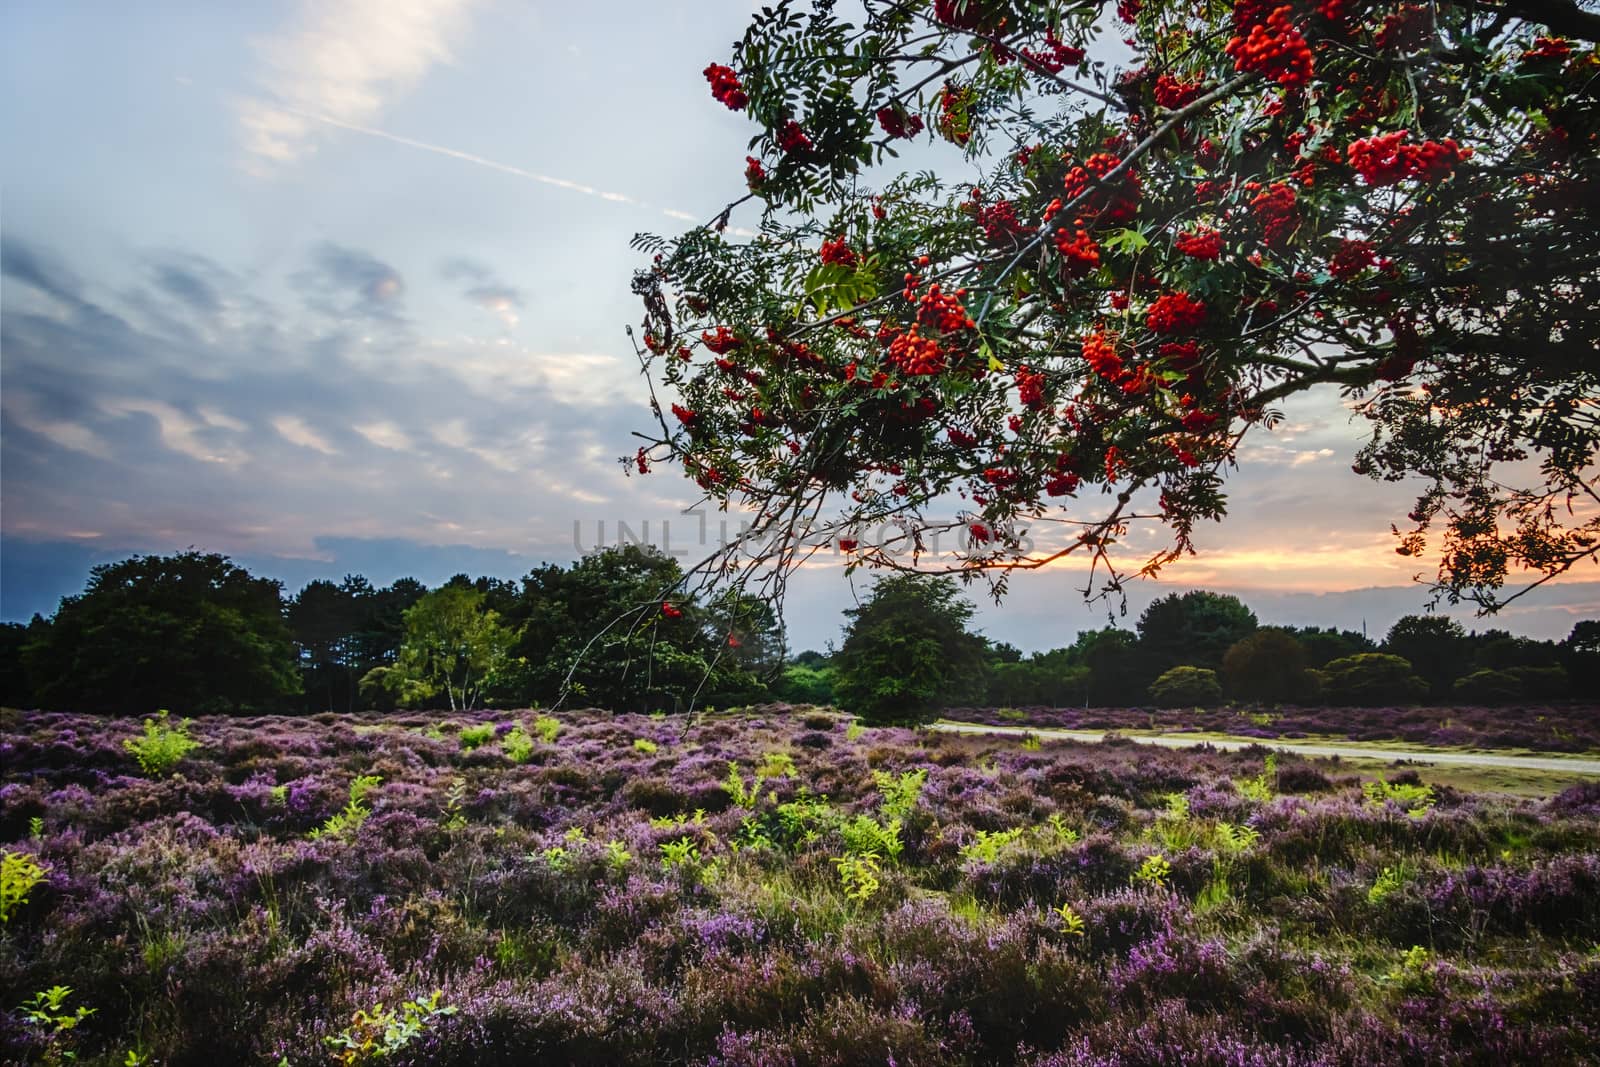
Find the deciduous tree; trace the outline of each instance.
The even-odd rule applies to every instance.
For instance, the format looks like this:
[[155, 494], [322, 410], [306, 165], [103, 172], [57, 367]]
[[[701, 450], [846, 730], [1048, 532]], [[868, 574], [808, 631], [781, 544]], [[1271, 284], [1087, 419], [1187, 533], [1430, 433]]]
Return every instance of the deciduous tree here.
[[951, 579], [913, 575], [880, 577], [861, 606], [845, 611], [850, 620], [842, 646], [833, 661], [836, 669], [835, 694], [843, 708], [873, 723], [917, 720], [936, 708], [970, 700], [983, 691], [985, 642], [967, 629], [975, 608], [960, 595]]
[[[1438, 591], [1493, 607], [1508, 576], [1524, 568], [1539, 582], [1600, 554], [1595, 455], [1600, 436], [1600, 128], [1600, 16], [1569, 0], [1236, 0], [1232, 2], [1059, 0], [864, 0], [847, 15], [832, 2], [762, 8], [727, 62], [705, 68], [714, 98], [754, 122], [749, 157], [721, 165], [749, 189], [714, 221], [674, 239], [638, 238], [650, 261], [633, 282], [645, 305], [641, 357], [666, 392], [630, 468], [675, 461], [714, 503], [750, 511], [752, 532], [710, 566], [747, 556], [782, 572], [829, 543], [860, 564], [989, 573], [1000, 590], [1009, 571], [1085, 555], [1106, 590], [1192, 551], [1195, 526], [1224, 512], [1223, 482], [1244, 437], [1275, 425], [1284, 399], [1319, 387], [1341, 394], [1372, 431], [1354, 466], [1379, 480], [1417, 479], [1417, 504], [1395, 527], [1402, 554], [1436, 551]], [[1145, 557], [1124, 546], [1140, 521], [1166, 527], [1167, 541]], [[885, 163], [902, 149], [918, 153], [916, 171]]]
[[84, 593], [63, 599], [49, 625], [30, 629], [23, 657], [36, 700], [44, 706], [71, 710], [141, 714], [168, 707], [184, 714], [279, 711], [300, 688], [290, 632], [284, 621], [280, 582], [253, 576], [224, 556], [190, 551], [170, 556], [138, 556], [93, 568]]
[[502, 678], [511, 661], [511, 652], [517, 635], [500, 621], [498, 613], [484, 606], [485, 594], [469, 585], [455, 584], [428, 593], [405, 611], [405, 637], [394, 665], [374, 668], [363, 681], [365, 688], [380, 687], [398, 695], [405, 704], [421, 705], [444, 693], [451, 710], [471, 710]]

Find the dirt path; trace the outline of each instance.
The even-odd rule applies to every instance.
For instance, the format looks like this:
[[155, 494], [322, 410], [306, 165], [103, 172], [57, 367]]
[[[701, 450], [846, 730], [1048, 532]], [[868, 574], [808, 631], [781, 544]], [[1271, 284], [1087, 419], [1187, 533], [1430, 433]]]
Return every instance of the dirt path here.
[[[1600, 776], [1600, 760], [1575, 756], [1525, 756], [1437, 750], [1412, 750], [1373, 748], [1358, 744], [1300, 743], [1275, 739], [1232, 739], [1196, 738], [1179, 735], [1152, 735], [1118, 734], [1133, 742], [1167, 748], [1187, 748], [1207, 744], [1220, 750], [1235, 751], [1256, 745], [1312, 757], [1335, 757], [1388, 761], [1408, 760], [1421, 763], [1521, 770], [1538, 770]], [[1076, 730], [998, 726], [982, 724], [941, 721], [933, 724], [932, 729], [953, 733], [1031, 735], [1043, 740], [1069, 740], [1083, 742], [1101, 742], [1111, 731]]]

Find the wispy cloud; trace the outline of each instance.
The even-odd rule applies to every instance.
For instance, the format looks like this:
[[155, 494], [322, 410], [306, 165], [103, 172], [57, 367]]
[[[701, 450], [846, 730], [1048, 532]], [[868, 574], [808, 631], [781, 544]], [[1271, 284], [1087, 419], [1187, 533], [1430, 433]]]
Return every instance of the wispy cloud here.
[[471, 0], [344, 0], [329, 2], [304, 2], [294, 27], [257, 45], [267, 71], [262, 80], [263, 96], [245, 101], [239, 110], [246, 148], [255, 165], [291, 162], [314, 150], [318, 122], [337, 124], [368, 122], [382, 113], [387, 97], [406, 90], [422, 79], [431, 68], [450, 59], [450, 46], [463, 30]]
[[323, 436], [309, 426], [301, 417], [294, 415], [280, 415], [271, 419], [271, 425], [282, 437], [293, 444], [320, 452], [326, 455], [336, 455], [337, 451]]
[[[600, 189], [583, 183], [537, 172], [464, 151], [400, 135], [326, 114], [281, 105], [277, 109], [287, 117], [338, 128], [458, 160], [505, 174], [607, 201], [658, 211], [671, 219], [695, 221], [695, 216], [680, 210], [659, 207], [624, 193]], [[754, 236], [754, 232], [743, 228], [730, 228], [730, 232], [740, 236]]]

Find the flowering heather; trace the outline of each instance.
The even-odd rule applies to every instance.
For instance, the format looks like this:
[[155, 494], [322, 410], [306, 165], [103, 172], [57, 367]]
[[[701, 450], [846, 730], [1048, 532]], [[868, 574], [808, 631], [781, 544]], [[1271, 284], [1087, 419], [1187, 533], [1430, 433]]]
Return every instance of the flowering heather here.
[[[134, 1048], [160, 1065], [330, 1064], [408, 1004], [427, 1023], [380, 1058], [398, 1066], [536, 1063], [732, 1065], [1594, 1063], [1600, 1031], [1600, 792], [1581, 786], [1547, 802], [1475, 797], [1438, 785], [1416, 812], [1386, 797], [1420, 794], [1428, 783], [1402, 777], [1380, 788], [1340, 767], [1251, 752], [1171, 751], [861, 728], [828, 711], [772, 706], [689, 720], [584, 712], [194, 719], [191, 749], [171, 775], [145, 776], [124, 744], [139, 722], [11, 711], [0, 722], [0, 847], [35, 858], [43, 874], [0, 929], [0, 1062], [123, 1063]], [[73, 1027], [56, 1033], [20, 1006], [58, 986]], [[366, 813], [336, 833], [314, 833], [355, 804]]]

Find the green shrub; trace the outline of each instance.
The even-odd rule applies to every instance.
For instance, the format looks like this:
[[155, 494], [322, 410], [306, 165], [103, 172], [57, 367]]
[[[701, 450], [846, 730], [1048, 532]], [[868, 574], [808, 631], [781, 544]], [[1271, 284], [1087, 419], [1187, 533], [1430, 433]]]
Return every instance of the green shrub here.
[[534, 721], [534, 729], [539, 738], [547, 744], [553, 744], [560, 732], [561, 726], [559, 720], [547, 715], [539, 715]]
[[908, 818], [918, 802], [927, 778], [926, 768], [904, 772], [897, 777], [881, 770], [873, 770], [872, 775], [875, 786], [882, 797], [880, 808], [884, 815], [893, 818]]
[[830, 705], [834, 702], [835, 671], [831, 666], [813, 667], [797, 664], [792, 664], [785, 667], [780, 677], [772, 684], [771, 691], [774, 699], [793, 704]]
[[1222, 693], [1216, 672], [1209, 669], [1190, 666], [1176, 666], [1165, 672], [1150, 685], [1148, 691], [1151, 700], [1160, 707], [1169, 708], [1196, 706], [1212, 706], [1220, 702]]
[[519, 764], [526, 763], [532, 756], [535, 746], [533, 738], [519, 722], [501, 739], [501, 748], [504, 755], [513, 762]]
[[1479, 670], [1456, 680], [1452, 687], [1452, 694], [1458, 701], [1487, 704], [1504, 704], [1528, 701], [1559, 699], [1568, 693], [1567, 673], [1559, 666], [1544, 667], [1517, 667]]
[[70, 1011], [65, 1010], [65, 1002], [72, 992], [70, 987], [57, 985], [36, 994], [20, 1006], [23, 1023], [40, 1033], [43, 1046], [43, 1064], [47, 1067], [76, 1062], [77, 1054], [68, 1047], [72, 1042], [72, 1032], [89, 1016], [95, 1013], [96, 1009], [80, 1006]]
[[855, 855], [871, 854], [886, 857], [892, 861], [897, 860], [904, 847], [900, 837], [902, 825], [900, 818], [891, 819], [886, 823], [880, 823], [869, 815], [858, 815], [840, 825], [840, 830], [846, 852]]
[[1306, 650], [1293, 635], [1276, 628], [1262, 628], [1237, 642], [1229, 648], [1222, 661], [1222, 677], [1231, 696], [1247, 700], [1280, 703], [1304, 699], [1316, 686], [1306, 673]]
[[34, 857], [26, 853], [8, 851], [0, 852], [0, 923], [7, 922], [14, 911], [27, 902], [29, 893], [42, 881], [50, 869], [38, 863]]
[[1431, 787], [1424, 784], [1401, 783], [1376, 780], [1363, 783], [1363, 791], [1370, 805], [1378, 807], [1392, 801], [1414, 818], [1420, 818], [1432, 808], [1437, 798]]
[[1003, 854], [1015, 847], [1020, 847], [1019, 840], [1025, 832], [1025, 827], [1016, 827], [1008, 830], [991, 832], [982, 830], [977, 831], [974, 838], [961, 848], [960, 854], [963, 861], [990, 864], [997, 862]]
[[633, 748], [637, 751], [648, 756], [658, 751], [658, 745], [654, 742], [645, 738], [636, 738], [633, 743]]
[[875, 895], [881, 887], [881, 868], [877, 854], [869, 852], [862, 854], [854, 854], [837, 857], [833, 861], [837, 867], [844, 895], [849, 899], [858, 903], [864, 903]]
[[1171, 874], [1171, 864], [1161, 853], [1154, 853], [1145, 859], [1131, 877], [1132, 882], [1158, 887], [1165, 887]]
[[349, 799], [344, 809], [329, 818], [322, 827], [313, 830], [308, 836], [313, 840], [326, 836], [338, 837], [353, 833], [359, 829], [371, 812], [365, 801], [366, 796], [382, 782], [381, 776], [363, 775], [356, 778], [349, 788]]
[[353, 1016], [352, 1024], [340, 1033], [324, 1038], [338, 1063], [346, 1065], [362, 1064], [385, 1058], [402, 1050], [440, 1019], [456, 1013], [457, 1007], [438, 1005], [443, 990], [437, 990], [427, 997], [405, 1002], [398, 1011], [386, 1008], [381, 1002], [374, 1005], [371, 1011], [359, 1010]]
[[736, 762], [728, 761], [728, 774], [721, 786], [727, 792], [735, 806], [746, 809], [753, 809], [759, 801], [764, 781], [762, 774], [759, 770], [753, 775], [750, 786], [746, 787]]
[[1383, 653], [1362, 653], [1328, 662], [1323, 668], [1325, 696], [1330, 702], [1362, 706], [1417, 702], [1426, 698], [1429, 692], [1428, 684], [1414, 673], [1410, 662], [1401, 657]]
[[1265, 758], [1262, 774], [1252, 778], [1235, 780], [1234, 784], [1237, 791], [1247, 799], [1263, 803], [1270, 800], [1276, 795], [1277, 777], [1277, 757], [1275, 752]]
[[124, 740], [124, 748], [134, 756], [144, 773], [155, 776], [165, 776], [190, 752], [200, 745], [189, 736], [190, 720], [184, 719], [175, 727], [168, 725], [169, 711], [160, 710], [156, 718], [145, 718], [141, 736]]
[[462, 727], [459, 736], [459, 742], [463, 751], [471, 751], [485, 744], [494, 738], [496, 730], [495, 724], [490, 723]]

